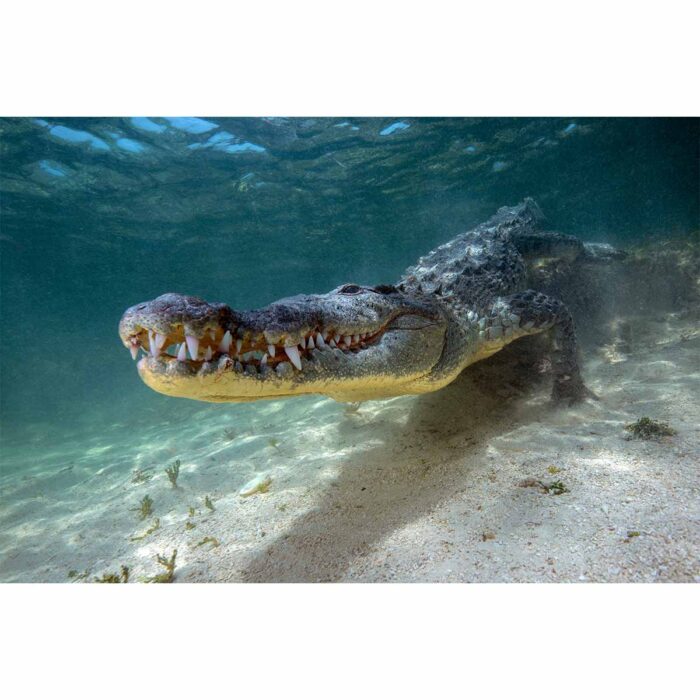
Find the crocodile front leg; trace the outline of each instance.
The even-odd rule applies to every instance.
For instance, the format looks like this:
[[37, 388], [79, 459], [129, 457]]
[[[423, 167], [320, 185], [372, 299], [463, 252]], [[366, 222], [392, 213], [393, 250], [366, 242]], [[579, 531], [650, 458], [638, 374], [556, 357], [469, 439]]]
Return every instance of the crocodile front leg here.
[[552, 331], [554, 384], [552, 391], [553, 401], [570, 404], [589, 398], [598, 398], [585, 385], [581, 376], [577, 355], [577, 345], [573, 320], [567, 308], [560, 300], [532, 290], [529, 290], [499, 299], [492, 306], [492, 316], [503, 320], [500, 331], [498, 325], [491, 325], [486, 332], [489, 342], [497, 342], [500, 336], [504, 344], [519, 337], [548, 331]]

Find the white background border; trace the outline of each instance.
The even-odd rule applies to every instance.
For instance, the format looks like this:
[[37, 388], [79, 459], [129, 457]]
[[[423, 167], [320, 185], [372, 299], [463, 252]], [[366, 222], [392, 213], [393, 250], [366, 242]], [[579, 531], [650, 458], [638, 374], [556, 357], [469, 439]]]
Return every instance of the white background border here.
[[[0, 115], [393, 115], [573, 115], [698, 116], [698, 24], [688, 2], [487, 2], [302, 2], [121, 2], [105, 4], [65, 0], [2, 5]], [[99, 586], [65, 585], [2, 585], [1, 693], [10, 698], [303, 697], [339, 698], [554, 697], [683, 697], [695, 686], [698, 618], [697, 585], [291, 585]]]

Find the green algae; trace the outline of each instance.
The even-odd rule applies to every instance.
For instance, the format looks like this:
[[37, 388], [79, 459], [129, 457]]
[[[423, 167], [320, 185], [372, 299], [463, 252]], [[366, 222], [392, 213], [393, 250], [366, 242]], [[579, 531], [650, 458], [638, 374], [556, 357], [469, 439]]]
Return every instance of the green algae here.
[[119, 574], [111, 572], [104, 573], [101, 577], [95, 577], [92, 582], [99, 583], [128, 583], [129, 580], [130, 570], [128, 566], [122, 565]]
[[68, 578], [77, 581], [84, 580], [90, 575], [90, 571], [86, 569], [83, 573], [73, 569], [68, 572]]
[[152, 472], [154, 468], [150, 467], [145, 469], [137, 468], [132, 471], [132, 476], [131, 483], [138, 484], [142, 484], [146, 483], [151, 480], [153, 476]]
[[205, 498], [204, 504], [209, 510], [214, 511], [216, 510], [210, 497], [207, 495]]
[[521, 481], [518, 486], [525, 488], [534, 487], [541, 489], [543, 493], [554, 495], [561, 495], [570, 491], [568, 487], [561, 481], [544, 482], [540, 480], [532, 478], [528, 478]]
[[153, 500], [146, 494], [141, 500], [138, 507], [131, 509], [139, 513], [141, 520], [144, 520], [153, 513]]
[[659, 439], [662, 437], [676, 435], [677, 431], [669, 426], [667, 423], [654, 420], [645, 416], [634, 422], [625, 426], [625, 430], [630, 433], [630, 439], [635, 438], [644, 440]]
[[545, 483], [541, 482], [541, 485], [545, 493], [549, 494], [558, 495], [564, 494], [569, 492], [569, 490], [563, 482], [559, 481], [554, 481], [549, 483]]
[[166, 570], [162, 573], [146, 579], [145, 581], [149, 583], [170, 583], [174, 580], [175, 564], [177, 553], [177, 549], [174, 549], [170, 558], [167, 558], [163, 555], [158, 554], [156, 557], [157, 562]]
[[136, 541], [141, 540], [145, 538], [160, 528], [160, 519], [156, 518], [153, 522], [152, 526], [148, 529], [141, 535], [135, 535], [130, 538], [131, 541]]
[[171, 484], [173, 488], [177, 488], [177, 481], [179, 474], [181, 462], [178, 458], [170, 467], [166, 467], [165, 471]]

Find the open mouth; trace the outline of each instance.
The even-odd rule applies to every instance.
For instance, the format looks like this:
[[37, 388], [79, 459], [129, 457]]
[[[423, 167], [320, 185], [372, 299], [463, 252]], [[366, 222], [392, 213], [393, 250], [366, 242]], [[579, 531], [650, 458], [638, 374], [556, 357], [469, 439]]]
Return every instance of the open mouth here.
[[208, 328], [201, 337], [185, 334], [184, 327], [176, 325], [166, 334], [142, 327], [135, 329], [124, 342], [135, 361], [140, 350], [150, 357], [159, 358], [167, 362], [175, 362], [183, 368], [199, 369], [206, 363], [213, 363], [224, 370], [230, 362], [229, 368], [244, 371], [249, 368], [258, 371], [266, 367], [275, 369], [283, 363], [290, 363], [298, 372], [303, 370], [302, 359], [313, 361], [313, 351], [339, 350], [346, 353], [357, 353], [377, 342], [386, 331], [387, 326], [374, 330], [353, 333], [337, 329], [315, 328], [299, 339], [280, 337], [271, 342], [270, 334], [263, 331], [256, 333], [242, 329], [224, 330], [220, 328]]

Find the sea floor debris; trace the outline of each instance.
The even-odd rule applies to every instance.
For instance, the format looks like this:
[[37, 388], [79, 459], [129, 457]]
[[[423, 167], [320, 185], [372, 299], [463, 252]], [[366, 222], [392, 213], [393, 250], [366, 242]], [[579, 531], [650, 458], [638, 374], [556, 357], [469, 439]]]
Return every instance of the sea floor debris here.
[[630, 433], [628, 439], [635, 438], [645, 440], [660, 439], [664, 437], [677, 435], [677, 431], [666, 423], [654, 420], [645, 415], [636, 421], [625, 426], [625, 430]]

